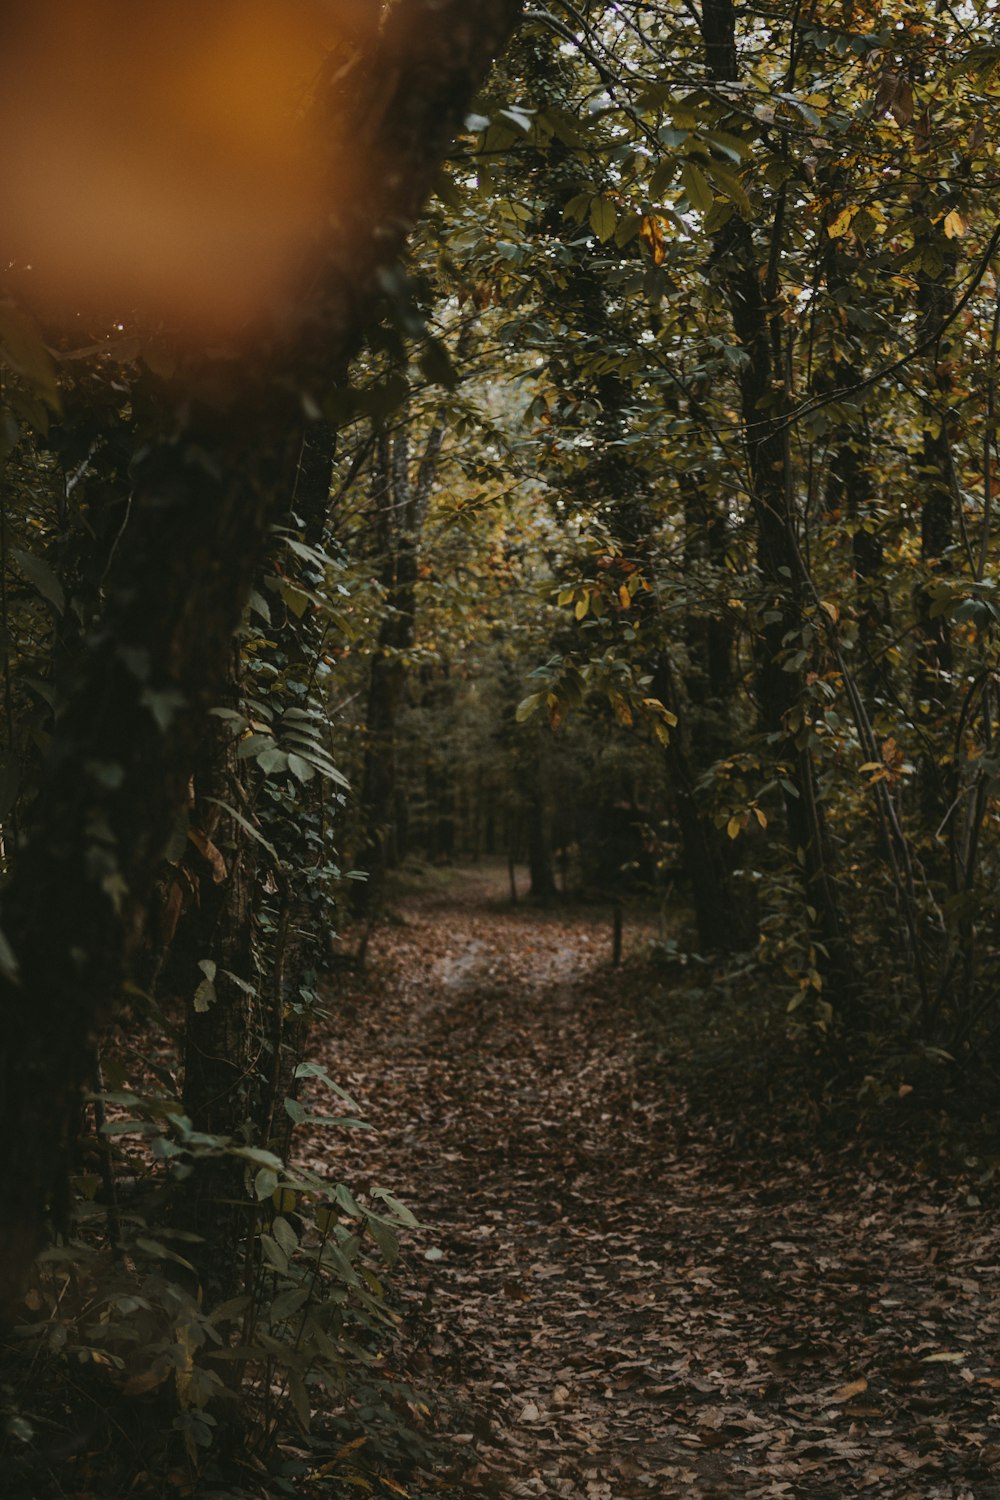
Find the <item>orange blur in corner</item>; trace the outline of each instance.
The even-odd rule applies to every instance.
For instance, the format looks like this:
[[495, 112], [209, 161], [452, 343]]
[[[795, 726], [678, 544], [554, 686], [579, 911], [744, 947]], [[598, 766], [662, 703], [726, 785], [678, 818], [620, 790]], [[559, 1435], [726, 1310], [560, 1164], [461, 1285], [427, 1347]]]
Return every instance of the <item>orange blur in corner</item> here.
[[348, 11], [356, 13], [356, 0], [269, 0], [7, 0], [0, 28], [0, 255], [43, 316], [65, 323], [137, 316], [198, 338], [231, 336], [249, 321], [281, 305], [293, 292], [321, 224], [334, 164], [332, 143], [320, 139], [309, 108], [318, 73]]

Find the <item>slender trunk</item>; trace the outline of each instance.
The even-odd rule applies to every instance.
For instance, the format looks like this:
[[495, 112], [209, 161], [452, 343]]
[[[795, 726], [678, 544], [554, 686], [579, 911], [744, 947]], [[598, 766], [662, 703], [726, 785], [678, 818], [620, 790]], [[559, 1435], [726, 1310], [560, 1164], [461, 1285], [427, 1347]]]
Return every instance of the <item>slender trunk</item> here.
[[553, 866], [550, 811], [544, 790], [537, 786], [532, 790], [528, 812], [528, 856], [530, 883], [530, 899], [542, 905], [549, 905], [556, 896], [556, 888]]
[[422, 528], [444, 436], [443, 423], [433, 424], [415, 475], [411, 476], [409, 421], [405, 413], [400, 429], [393, 439], [384, 434], [378, 439], [373, 507], [386, 607], [372, 660], [367, 703], [365, 759], [360, 803], [366, 827], [366, 842], [357, 862], [368, 878], [354, 887], [355, 913], [370, 920], [379, 914], [386, 874], [395, 842], [397, 720], [406, 685], [405, 655], [413, 643], [416, 626], [416, 593]]
[[[256, 858], [254, 841], [217, 805], [239, 803], [240, 768], [231, 731], [216, 720], [195, 776], [194, 825], [226, 861], [225, 871], [203, 859], [198, 879], [198, 901], [182, 930], [186, 995], [183, 1103], [194, 1130], [255, 1145], [259, 1140], [265, 1079], [264, 1046], [259, 1017], [266, 999], [260, 992], [262, 977], [255, 971], [252, 932]], [[230, 1155], [203, 1159], [187, 1181], [182, 1205], [184, 1228], [201, 1236], [190, 1252], [203, 1286], [216, 1299], [233, 1295], [240, 1281], [241, 1247], [247, 1234], [249, 1201], [244, 1186], [244, 1164]]]
[[[681, 715], [678, 724], [672, 731], [664, 753], [669, 775], [674, 813], [682, 845], [684, 870], [690, 880], [700, 949], [704, 954], [737, 952], [752, 946], [757, 938], [756, 914], [747, 892], [737, 887], [733, 872], [732, 843], [705, 813], [698, 795], [689, 742]], [[653, 685], [655, 696], [677, 713], [677, 697], [668, 656], [661, 653]]]
[[[691, 600], [685, 620], [687, 666], [682, 703], [667, 651], [661, 652], [654, 678], [654, 693], [679, 718], [664, 752], [683, 853], [683, 864], [691, 883], [699, 945], [703, 953], [728, 953], [750, 948], [757, 939], [757, 919], [751, 893], [734, 879], [736, 852], [733, 842], [708, 814], [697, 788], [696, 766], [706, 769], [729, 753], [731, 708], [736, 695], [731, 615], [718, 607], [717, 592], [725, 566], [728, 520], [724, 504], [706, 499], [696, 474], [681, 480], [685, 501], [685, 577], [713, 594], [710, 613], [699, 599]], [[720, 580], [701, 580], [706, 571], [720, 574]]]
[[[943, 769], [945, 743], [953, 700], [953, 652], [948, 611], [938, 604], [936, 584], [948, 576], [955, 520], [955, 498], [958, 488], [951, 447], [947, 411], [951, 378], [941, 348], [933, 352], [934, 367], [927, 376], [928, 388], [937, 399], [937, 411], [928, 413], [922, 438], [919, 471], [923, 498], [921, 509], [921, 558], [923, 577], [917, 592], [917, 657], [914, 675], [915, 716], [926, 737], [926, 748], [919, 765], [919, 788], [924, 823], [935, 829], [941, 822], [954, 795], [953, 779]], [[920, 295], [926, 332], [940, 327], [952, 308], [952, 294], [943, 277], [924, 278], [921, 284]]]
[[[785, 816], [790, 846], [801, 873], [809, 929], [816, 948], [814, 964], [837, 1000], [850, 1002], [857, 984], [834, 881], [832, 856], [816, 784], [802, 666], [809, 653], [810, 634], [806, 619], [803, 567], [796, 534], [789, 432], [784, 416], [784, 333], [779, 313], [771, 311], [777, 294], [777, 254], [780, 244], [782, 201], [779, 193], [771, 230], [771, 249], [766, 258], [758, 254], [751, 225], [736, 213], [715, 237], [713, 261], [724, 281], [733, 326], [746, 358], [740, 376], [740, 396], [752, 511], [757, 529], [757, 565], [764, 596], [764, 619], [757, 643], [756, 681], [761, 723], [770, 741], [785, 784]], [[733, 0], [706, 0], [701, 11], [707, 71], [718, 82], [739, 81]]]

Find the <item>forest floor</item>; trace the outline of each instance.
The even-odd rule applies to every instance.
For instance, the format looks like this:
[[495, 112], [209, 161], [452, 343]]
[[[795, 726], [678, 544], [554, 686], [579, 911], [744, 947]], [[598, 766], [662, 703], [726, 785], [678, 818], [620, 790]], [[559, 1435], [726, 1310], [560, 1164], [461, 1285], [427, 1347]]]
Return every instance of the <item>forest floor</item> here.
[[543, 913], [505, 903], [505, 870], [463, 870], [398, 900], [394, 921], [376, 933], [366, 971], [345, 981], [317, 1044], [324, 1062], [360, 1102], [376, 1132], [353, 1132], [343, 1148], [343, 1179], [356, 1188], [381, 1184], [405, 1200], [422, 1219], [394, 1276], [408, 1377], [424, 1390], [446, 1450], [435, 1484], [451, 1495], [627, 1500], [631, 1497], [795, 1497], [985, 1500], [1000, 1496], [1000, 1243], [994, 1206], [978, 1200], [967, 1178], [920, 1162], [919, 1155], [833, 1135], [821, 1150], [801, 1111], [775, 1111], [772, 1127], [754, 1133], [728, 1117], [730, 1094], [694, 1065], [700, 1047], [696, 1015], [671, 1012], [668, 985], [654, 1027], [640, 949], [652, 929], [627, 923], [625, 966], [610, 968], [610, 915], [584, 906]]

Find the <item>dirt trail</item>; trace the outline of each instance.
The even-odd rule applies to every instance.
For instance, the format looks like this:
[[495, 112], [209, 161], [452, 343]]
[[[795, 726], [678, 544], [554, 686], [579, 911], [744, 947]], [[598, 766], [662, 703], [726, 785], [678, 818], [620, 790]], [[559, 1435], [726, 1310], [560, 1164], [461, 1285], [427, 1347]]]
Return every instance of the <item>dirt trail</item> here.
[[455, 1493], [626, 1500], [630, 1497], [911, 1497], [915, 1500], [983, 1500], [1000, 1495], [1000, 1427], [996, 1424], [999, 1255], [995, 1214], [966, 1204], [967, 1188], [859, 1163], [857, 1153], [812, 1163], [796, 1156], [742, 1159], [687, 1107], [682, 1076], [650, 1085], [648, 1041], [621, 985], [606, 969], [611, 926], [588, 915], [550, 916], [503, 908], [501, 878], [486, 874], [399, 904], [404, 922], [378, 935], [367, 973], [338, 998], [323, 1056], [362, 1103], [379, 1134], [352, 1137], [345, 1149], [344, 1180], [387, 1185], [414, 1206], [425, 1223], [398, 1275], [418, 1378], [453, 1411], [451, 1442], [467, 1462]]

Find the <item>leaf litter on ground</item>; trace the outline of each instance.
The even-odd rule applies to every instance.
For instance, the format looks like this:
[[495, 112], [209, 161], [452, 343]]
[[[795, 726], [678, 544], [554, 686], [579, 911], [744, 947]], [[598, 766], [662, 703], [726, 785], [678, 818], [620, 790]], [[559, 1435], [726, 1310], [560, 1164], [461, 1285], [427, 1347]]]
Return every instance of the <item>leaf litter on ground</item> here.
[[639, 1497], [981, 1500], [1000, 1495], [1000, 1422], [997, 1415], [1000, 1254], [994, 1210], [968, 1206], [962, 1186], [873, 1153], [803, 1151], [777, 1134], [766, 1152], [736, 1147], [726, 1119], [687, 1097], [684, 1061], [650, 1070], [650, 1037], [631, 981], [609, 967], [610, 925], [583, 907], [546, 913], [502, 904], [502, 872], [472, 870], [452, 885], [402, 901], [399, 921], [380, 930], [365, 972], [348, 977], [315, 1044], [317, 1058], [358, 1100], [375, 1133], [306, 1139], [305, 1155], [337, 1152], [345, 1182], [388, 1187], [408, 1203], [420, 1221], [393, 1276], [401, 1322], [399, 1368], [426, 1396], [445, 1454], [435, 1474], [405, 1477], [409, 1492], [605, 1500]]

